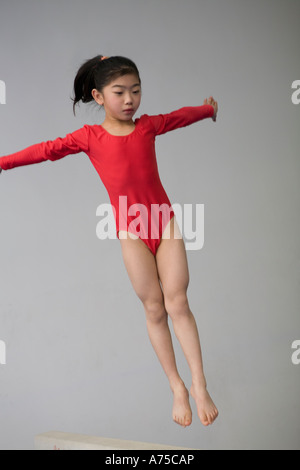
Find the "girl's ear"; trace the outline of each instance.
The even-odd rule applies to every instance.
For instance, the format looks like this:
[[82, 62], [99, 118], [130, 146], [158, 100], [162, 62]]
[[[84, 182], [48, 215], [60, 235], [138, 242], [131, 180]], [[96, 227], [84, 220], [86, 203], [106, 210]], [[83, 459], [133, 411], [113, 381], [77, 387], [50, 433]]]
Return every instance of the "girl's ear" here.
[[94, 99], [97, 103], [98, 104], [101, 106], [105, 103], [104, 102], [103, 94], [98, 91], [97, 89], [93, 89], [91, 93]]

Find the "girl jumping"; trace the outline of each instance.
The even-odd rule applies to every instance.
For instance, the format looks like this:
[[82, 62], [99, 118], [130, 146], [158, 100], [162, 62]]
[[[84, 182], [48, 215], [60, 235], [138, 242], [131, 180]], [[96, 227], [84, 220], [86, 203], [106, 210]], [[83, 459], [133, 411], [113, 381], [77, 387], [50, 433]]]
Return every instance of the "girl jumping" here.
[[189, 393], [177, 369], [168, 320], [169, 316], [191, 371], [192, 381], [190, 393], [196, 403], [199, 418], [204, 426], [211, 425], [218, 415], [218, 411], [207, 390], [198, 331], [195, 319], [190, 309], [187, 294], [189, 275], [185, 246], [170, 202], [159, 177], [155, 149], [155, 137], [206, 118], [216, 119], [219, 104], [211, 97], [205, 99], [202, 106], [182, 108], [169, 114], [151, 116], [145, 115], [133, 120], [141, 102], [141, 79], [136, 65], [129, 59], [118, 56], [108, 57], [99, 55], [85, 62], [78, 71], [74, 81], [73, 110], [78, 102], [95, 102], [105, 110], [105, 119], [101, 125], [86, 125], [62, 138], [33, 145], [22, 151], [0, 158], [0, 172], [19, 166], [37, 163], [49, 160], [55, 161], [67, 155], [82, 152], [86, 153], [99, 175], [108, 192], [115, 216], [117, 237], [120, 241], [124, 263], [134, 290], [144, 306], [147, 327], [151, 343], [166, 374], [173, 394], [173, 420], [184, 428], [192, 423], [192, 413], [189, 400]]

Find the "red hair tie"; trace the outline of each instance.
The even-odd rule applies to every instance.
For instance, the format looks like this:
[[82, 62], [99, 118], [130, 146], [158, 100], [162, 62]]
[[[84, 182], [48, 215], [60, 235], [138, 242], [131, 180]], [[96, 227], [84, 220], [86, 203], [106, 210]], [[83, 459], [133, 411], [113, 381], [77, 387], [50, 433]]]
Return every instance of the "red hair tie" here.
[[109, 58], [108, 56], [101, 56], [103, 57], [99, 60], [102, 61]]

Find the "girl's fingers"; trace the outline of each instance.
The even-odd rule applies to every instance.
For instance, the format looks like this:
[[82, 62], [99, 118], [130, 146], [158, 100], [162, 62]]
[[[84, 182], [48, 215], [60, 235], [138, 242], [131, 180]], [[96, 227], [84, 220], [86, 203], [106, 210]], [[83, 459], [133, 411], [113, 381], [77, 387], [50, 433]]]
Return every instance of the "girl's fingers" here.
[[214, 107], [215, 111], [213, 118], [212, 118], [214, 122], [216, 121], [216, 117], [218, 110], [218, 105], [217, 100], [216, 102], [212, 96], [210, 96], [207, 100], [207, 97], [204, 101], [204, 104], [208, 104]]

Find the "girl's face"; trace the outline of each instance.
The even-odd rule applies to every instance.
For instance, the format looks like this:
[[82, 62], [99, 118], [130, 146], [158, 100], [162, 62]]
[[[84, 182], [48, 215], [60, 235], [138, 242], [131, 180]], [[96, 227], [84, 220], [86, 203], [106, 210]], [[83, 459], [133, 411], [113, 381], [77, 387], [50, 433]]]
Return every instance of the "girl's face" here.
[[98, 104], [103, 105], [106, 113], [106, 118], [108, 118], [119, 121], [130, 121], [139, 107], [141, 100], [141, 86], [138, 78], [134, 75], [125, 75], [116, 79], [106, 86], [103, 89], [101, 93], [96, 90], [93, 90], [93, 97]]

